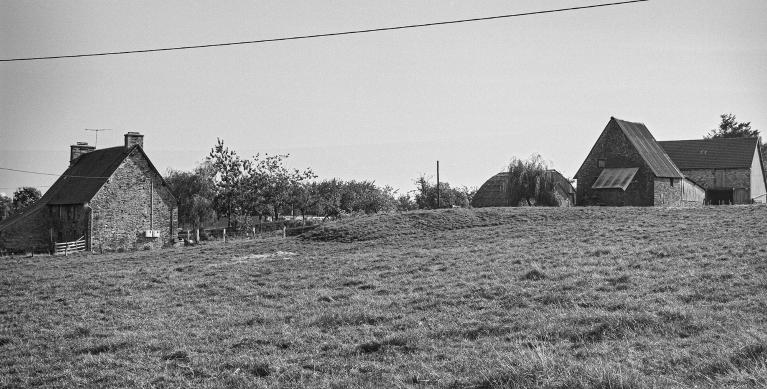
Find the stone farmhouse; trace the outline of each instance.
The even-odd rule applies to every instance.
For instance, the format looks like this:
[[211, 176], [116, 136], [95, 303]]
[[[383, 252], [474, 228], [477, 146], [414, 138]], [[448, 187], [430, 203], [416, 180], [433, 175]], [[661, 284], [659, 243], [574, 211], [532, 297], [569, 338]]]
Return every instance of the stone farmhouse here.
[[161, 175], [148, 158], [143, 149], [143, 135], [136, 132], [127, 132], [123, 146], [97, 150], [83, 141], [71, 146], [69, 167], [37, 202], [20, 214], [0, 222], [0, 249], [18, 252], [25, 251], [48, 252], [55, 242], [66, 242], [85, 238], [86, 250], [128, 250], [158, 248], [173, 242], [178, 224], [177, 202]]
[[[471, 203], [472, 207], [488, 207], [511, 206], [509, 192], [510, 186], [508, 172], [501, 172], [487, 180], [478, 190], [474, 196]], [[554, 195], [557, 199], [560, 205], [564, 207], [576, 205], [575, 200], [576, 192], [569, 180], [556, 170], [548, 170], [547, 173], [553, 181], [555, 190]]]
[[756, 138], [700, 140], [657, 142], [645, 125], [611, 118], [576, 174], [578, 205], [645, 206], [693, 206], [707, 204], [746, 204], [754, 202], [765, 202], [765, 178], [761, 162], [762, 158]]

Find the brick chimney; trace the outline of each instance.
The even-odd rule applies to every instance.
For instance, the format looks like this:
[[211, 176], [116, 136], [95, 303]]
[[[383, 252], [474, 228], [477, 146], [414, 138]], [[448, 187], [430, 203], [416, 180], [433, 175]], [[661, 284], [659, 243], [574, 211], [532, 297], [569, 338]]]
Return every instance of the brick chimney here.
[[82, 155], [90, 152], [95, 150], [95, 146], [91, 146], [86, 142], [77, 142], [76, 145], [71, 145], [70, 148], [71, 149], [70, 156], [70, 166], [73, 162], [73, 161]]
[[143, 135], [137, 132], [129, 132], [125, 134], [125, 148], [128, 148], [133, 146], [134, 145], [138, 145], [143, 148]]

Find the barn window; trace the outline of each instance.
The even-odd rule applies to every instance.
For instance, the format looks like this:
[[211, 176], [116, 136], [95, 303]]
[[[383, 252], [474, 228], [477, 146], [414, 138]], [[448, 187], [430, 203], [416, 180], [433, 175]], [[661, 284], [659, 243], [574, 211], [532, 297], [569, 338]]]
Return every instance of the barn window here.
[[604, 159], [599, 159], [597, 160], [598, 168], [605, 168], [606, 164], [606, 160]]
[[673, 187], [674, 185], [674, 178], [670, 178], [670, 186]]

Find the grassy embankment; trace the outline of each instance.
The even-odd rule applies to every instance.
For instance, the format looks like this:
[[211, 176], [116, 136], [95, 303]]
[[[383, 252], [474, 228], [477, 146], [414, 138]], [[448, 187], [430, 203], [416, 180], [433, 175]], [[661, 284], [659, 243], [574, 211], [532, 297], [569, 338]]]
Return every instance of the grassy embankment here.
[[0, 386], [16, 386], [297, 387], [525, 387], [578, 388], [707, 387], [766, 387], [767, 375], [767, 207], [722, 207], [699, 209], [657, 209], [639, 208], [450, 210], [374, 216], [339, 222], [312, 233], [310, 237], [218, 243], [153, 252], [3, 259], [0, 263]]

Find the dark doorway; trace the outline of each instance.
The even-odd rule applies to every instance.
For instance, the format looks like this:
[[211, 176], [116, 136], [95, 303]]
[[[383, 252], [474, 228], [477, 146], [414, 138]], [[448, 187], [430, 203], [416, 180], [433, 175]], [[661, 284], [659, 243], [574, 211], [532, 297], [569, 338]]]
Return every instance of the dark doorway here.
[[712, 205], [729, 205], [733, 204], [733, 189], [710, 189], [706, 191], [706, 203]]

